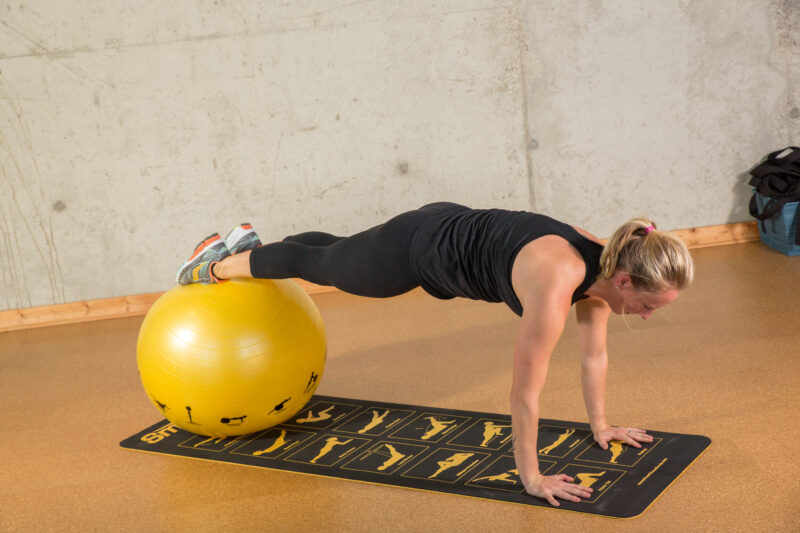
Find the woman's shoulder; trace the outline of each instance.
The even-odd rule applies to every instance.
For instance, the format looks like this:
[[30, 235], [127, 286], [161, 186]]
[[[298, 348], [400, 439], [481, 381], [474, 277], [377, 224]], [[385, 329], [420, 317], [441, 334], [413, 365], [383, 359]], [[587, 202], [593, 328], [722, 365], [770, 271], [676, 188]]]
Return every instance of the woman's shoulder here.
[[526, 299], [546, 297], [550, 295], [557, 295], [566, 297], [570, 299], [573, 293], [582, 283], [586, 274], [586, 264], [581, 254], [562, 237], [555, 235], [546, 235], [535, 240], [525, 246], [518, 255], [512, 268], [512, 285], [524, 308]]

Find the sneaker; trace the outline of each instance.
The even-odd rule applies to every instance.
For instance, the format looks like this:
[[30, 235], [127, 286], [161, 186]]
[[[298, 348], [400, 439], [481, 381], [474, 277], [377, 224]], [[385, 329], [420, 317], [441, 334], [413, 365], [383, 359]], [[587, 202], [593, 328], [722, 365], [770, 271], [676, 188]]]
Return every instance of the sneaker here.
[[181, 267], [176, 275], [176, 279], [179, 285], [186, 285], [198, 282], [204, 284], [222, 283], [227, 280], [221, 280], [217, 278], [212, 274], [211, 269], [212, 265], [231, 255], [225, 243], [217, 232], [206, 238], [197, 245], [193, 254]]
[[259, 238], [249, 223], [243, 223], [231, 230], [225, 239], [225, 243], [232, 255], [256, 248], [262, 244]]

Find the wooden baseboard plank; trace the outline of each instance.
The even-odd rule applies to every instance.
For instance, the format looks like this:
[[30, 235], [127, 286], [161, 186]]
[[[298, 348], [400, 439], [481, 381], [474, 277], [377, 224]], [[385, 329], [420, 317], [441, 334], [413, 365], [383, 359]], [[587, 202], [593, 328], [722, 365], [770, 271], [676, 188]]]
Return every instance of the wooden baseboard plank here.
[[723, 245], [751, 242], [760, 240], [757, 222], [744, 222], [740, 223], [728, 224], [680, 230], [670, 232], [680, 237], [686, 244], [690, 248], [700, 248]]
[[[0, 311], [0, 332], [105, 319], [138, 316], [144, 315], [163, 292], [145, 294], [26, 308]], [[680, 230], [670, 232], [682, 238], [689, 248], [698, 248], [755, 241], [760, 240], [756, 222], [744, 222]], [[320, 286], [301, 280], [294, 280], [310, 294], [317, 294], [337, 291], [335, 287]]]

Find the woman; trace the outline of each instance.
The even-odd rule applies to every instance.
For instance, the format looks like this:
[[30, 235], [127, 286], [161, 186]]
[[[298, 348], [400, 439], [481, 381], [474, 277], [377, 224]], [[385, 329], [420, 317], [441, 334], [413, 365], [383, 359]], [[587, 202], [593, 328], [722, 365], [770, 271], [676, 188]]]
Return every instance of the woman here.
[[492, 302], [504, 302], [522, 318], [515, 343], [511, 409], [516, 466], [526, 491], [558, 507], [558, 498], [576, 502], [591, 495], [592, 488], [579, 486], [566, 474], [543, 476], [539, 471], [537, 454], [538, 398], [545, 381], [550, 355], [563, 330], [570, 306], [575, 303], [582, 356], [582, 383], [585, 402], [595, 441], [606, 451], [613, 440], [637, 447], [653, 440], [643, 429], [609, 426], [605, 413], [605, 382], [607, 366], [606, 333], [609, 314], [638, 314], [646, 320], [654, 311], [675, 300], [692, 279], [694, 266], [686, 246], [677, 238], [656, 230], [652, 221], [634, 218], [616, 231], [605, 246], [587, 232], [539, 214], [498, 209], [478, 210], [442, 201], [397, 216], [385, 223], [347, 238], [314, 231], [289, 237], [280, 242], [262, 246], [250, 225], [240, 225], [223, 241], [217, 233], [200, 243], [178, 273], [178, 283], [219, 283], [234, 277], [279, 278], [297, 277], [322, 285], [331, 285], [355, 295], [382, 297], [396, 296], [419, 286], [437, 298], [464, 297]]

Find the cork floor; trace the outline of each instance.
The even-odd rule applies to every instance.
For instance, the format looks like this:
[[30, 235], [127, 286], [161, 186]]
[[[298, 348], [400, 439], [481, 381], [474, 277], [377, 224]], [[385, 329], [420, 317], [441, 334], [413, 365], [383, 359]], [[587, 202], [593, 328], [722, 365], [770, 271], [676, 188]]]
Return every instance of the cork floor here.
[[[0, 531], [531, 531], [796, 531], [800, 516], [800, 399], [800, 258], [787, 258], [758, 243], [693, 250], [697, 267], [696, 283], [674, 303], [648, 319], [613, 317], [609, 329], [608, 415], [612, 423], [709, 436], [714, 444], [640, 517], [624, 520], [470, 498], [129, 451], [117, 446], [120, 440], [161, 419], [140, 386], [135, 359], [135, 344], [141, 317], [0, 333], [0, 452]], [[314, 296], [328, 328], [329, 358], [318, 394], [502, 413], [508, 412], [512, 348], [518, 319], [505, 306], [464, 300], [438, 301], [418, 290], [391, 300], [372, 300], [336, 293]], [[585, 421], [575, 326], [572, 318], [552, 357], [548, 379], [540, 404], [542, 417]]]

